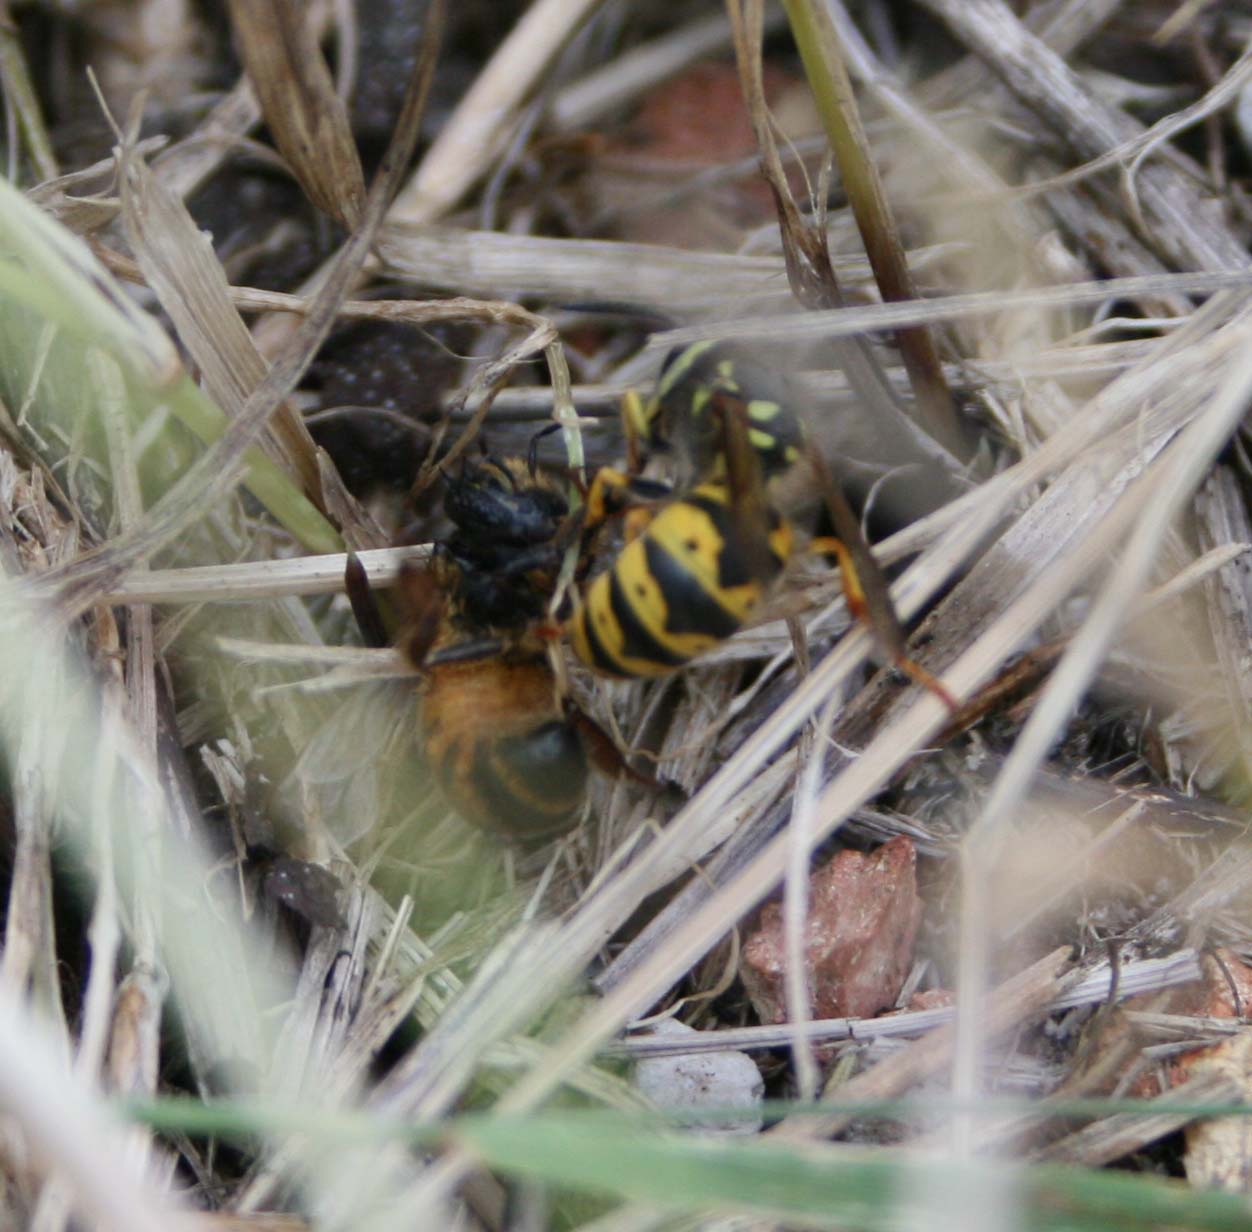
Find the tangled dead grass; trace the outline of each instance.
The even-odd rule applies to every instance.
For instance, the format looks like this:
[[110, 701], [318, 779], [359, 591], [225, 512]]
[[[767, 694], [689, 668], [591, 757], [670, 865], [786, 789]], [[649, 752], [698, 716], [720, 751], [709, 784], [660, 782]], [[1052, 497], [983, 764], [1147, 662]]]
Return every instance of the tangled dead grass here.
[[[1252, 392], [1248, 198], [1251, 19], [1207, 4], [1037, 3], [1018, 16], [999, 0], [753, 5], [444, 5], [231, 3], [236, 81], [223, 30], [193, 5], [155, 1], [80, 12], [33, 4], [0, 33], [11, 173], [0, 203], [0, 524], [6, 916], [0, 978], [5, 1226], [173, 1228], [199, 1210], [216, 1226], [654, 1228], [787, 1218], [851, 1228], [956, 1215], [1096, 1228], [1110, 1208], [1131, 1226], [1229, 1226], [1243, 1208], [1148, 1175], [1159, 1168], [1246, 1194], [1247, 1156], [1237, 1117], [1179, 1134], [1202, 1111], [1246, 1100], [1240, 969], [1248, 952], [1249, 592], [1245, 414]], [[825, 569], [799, 568], [769, 619], [666, 682], [608, 686], [573, 674], [579, 703], [688, 794], [675, 811], [626, 782], [597, 781], [580, 827], [531, 851], [472, 832], [439, 802], [415, 748], [414, 682], [394, 652], [359, 649], [338, 592], [348, 548], [382, 588], [441, 531], [431, 495], [421, 492], [402, 536], [386, 476], [437, 494], [437, 468], [479, 446], [519, 453], [541, 423], [558, 424], [548, 465], [592, 467], [621, 454], [615, 404], [675, 346], [706, 338], [748, 340], [800, 389], [810, 434], [862, 505], [917, 657], [964, 704], [958, 716], [889, 669], [866, 673], [878, 650]], [[925, 924], [900, 1003], [919, 990], [954, 989], [955, 1007], [814, 1022], [803, 968], [808, 870], [840, 849], [901, 835], [919, 852]], [[721, 1149], [661, 1130], [640, 1144], [631, 1117], [645, 1106], [623, 1063], [667, 1046], [630, 1028], [663, 1011], [699, 1028], [685, 1051], [749, 1049], [784, 1106], [758, 1138]], [[739, 944], [760, 902], [781, 892], [790, 969], [784, 1025], [756, 1024], [738, 982]], [[50, 71], [41, 36], [94, 68], [93, 92]], [[1012, 1179], [983, 1157], [991, 1143], [1031, 1162]], [[1130, 1093], [1138, 1103], [1087, 1107], [1075, 1129], [1076, 1099]], [[1170, 1057], [1215, 1042], [1224, 1050], [1166, 1071]], [[1138, 1188], [1096, 1168], [1131, 1158]]]

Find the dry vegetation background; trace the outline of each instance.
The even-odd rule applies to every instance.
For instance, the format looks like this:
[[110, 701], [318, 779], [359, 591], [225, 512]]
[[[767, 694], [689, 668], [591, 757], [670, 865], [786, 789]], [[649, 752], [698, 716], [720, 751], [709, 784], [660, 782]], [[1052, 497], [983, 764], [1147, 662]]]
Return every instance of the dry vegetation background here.
[[[0, 26], [7, 184], [0, 185], [0, 871], [0, 1226], [47, 1229], [306, 1228], [1249, 1228], [1247, 1101], [1252, 658], [1246, 411], [1252, 399], [1252, 8], [1202, 0], [792, 0], [780, 7], [702, 0], [425, 0], [8, 2]], [[862, 511], [923, 664], [967, 705], [958, 714], [876, 662], [875, 638], [850, 622], [833, 572], [801, 561], [764, 621], [669, 680], [611, 686], [571, 672], [583, 707], [682, 790], [686, 804], [599, 778], [578, 827], [530, 848], [471, 830], [438, 801], [418, 749], [414, 680], [391, 650], [363, 650], [341, 591], [345, 547], [357, 550], [380, 588], [446, 530], [436, 468], [480, 447], [514, 454], [555, 418], [539, 456], [555, 470], [620, 459], [619, 396], [650, 384], [670, 347], [704, 337], [743, 340], [792, 379], [809, 433]], [[702, 1056], [734, 1048], [747, 1088], [717, 1088], [679, 1126], [640, 1091], [635, 1065], [669, 1047], [637, 1024], [667, 1012], [687, 1023], [678, 1068], [703, 1082]], [[842, 929], [852, 968], [799, 962]], [[754, 1129], [765, 1089], [764, 1130], [711, 1138], [699, 1118]]]

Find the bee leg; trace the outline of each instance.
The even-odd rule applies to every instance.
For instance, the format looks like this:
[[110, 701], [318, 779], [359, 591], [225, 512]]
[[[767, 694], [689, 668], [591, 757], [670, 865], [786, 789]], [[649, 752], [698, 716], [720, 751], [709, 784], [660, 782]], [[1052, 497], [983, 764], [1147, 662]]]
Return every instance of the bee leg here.
[[419, 668], [424, 666], [441, 630], [447, 611], [447, 580], [439, 568], [420, 568], [407, 564], [402, 566], [397, 579], [397, 585], [407, 617], [398, 642], [399, 647], [413, 665]]
[[421, 661], [421, 666], [429, 668], [452, 663], [466, 663], [503, 657], [508, 648], [499, 638], [480, 638], [456, 643], [434, 651], [426, 655]]
[[610, 778], [625, 777], [654, 791], [666, 791], [670, 784], [653, 776], [634, 769], [613, 740], [605, 730], [579, 708], [571, 703], [568, 707], [568, 715], [578, 732], [591, 763], [603, 774]]
[[364, 644], [375, 649], [385, 647], [390, 643], [381, 610], [372, 590], [366, 571], [355, 552], [349, 552], [345, 566], [344, 581], [345, 589]]
[[514, 557], [501, 565], [494, 572], [494, 577], [510, 580], [537, 570], [555, 570], [560, 564], [561, 552], [551, 542], [519, 551]]

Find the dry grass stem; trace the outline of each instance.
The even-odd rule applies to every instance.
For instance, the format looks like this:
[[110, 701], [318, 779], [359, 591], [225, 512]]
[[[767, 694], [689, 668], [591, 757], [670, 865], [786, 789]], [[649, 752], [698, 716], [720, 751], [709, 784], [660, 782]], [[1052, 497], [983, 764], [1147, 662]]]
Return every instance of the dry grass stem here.
[[[58, 1232], [74, 1227], [729, 1229], [813, 1223], [884, 1228], [945, 1215], [984, 1227], [1239, 1227], [1247, 1211], [1199, 1188], [1242, 1185], [1243, 1016], [1252, 988], [1250, 457], [1252, 274], [1248, 170], [1251, 20], [1197, 0], [785, 4], [576, 0], [235, 2], [220, 21], [187, 0], [85, 7], [0, 4], [9, 183], [0, 183], [0, 954], [0, 1225]], [[742, 1068], [744, 1099], [804, 1100], [735, 1138], [701, 1138], [687, 1109], [653, 1134], [642, 1074], [662, 1062]], [[900, 877], [872, 970], [832, 974], [821, 947], [875, 915], [826, 879], [871, 864]], [[609, 680], [574, 637], [580, 601], [597, 631], [657, 672]], [[767, 514], [771, 549], [793, 530], [791, 558], [769, 587], [756, 575]], [[880, 664], [908, 660], [939, 681], [956, 706]], [[514, 834], [523, 813], [540, 827], [571, 809], [561, 834]], [[760, 974], [761, 940], [777, 936], [776, 984]]]
[[236, 43], [263, 115], [278, 148], [311, 200], [350, 230], [360, 224], [365, 195], [364, 178], [346, 110], [320, 52], [313, 23], [305, 9], [289, 0], [261, 0], [253, 3], [231, 0], [229, 7]]
[[598, 0], [541, 0], [526, 11], [459, 105], [395, 202], [391, 220], [417, 226], [436, 221], [452, 208], [503, 151], [524, 99], [537, 87], [556, 54], [596, 6]]

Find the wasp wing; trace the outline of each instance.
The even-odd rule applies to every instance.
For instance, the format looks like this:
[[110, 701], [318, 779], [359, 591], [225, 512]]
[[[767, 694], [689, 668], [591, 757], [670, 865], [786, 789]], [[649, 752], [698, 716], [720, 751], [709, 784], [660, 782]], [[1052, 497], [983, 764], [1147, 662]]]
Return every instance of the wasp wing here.
[[709, 410], [719, 421], [722, 446], [721, 455], [729, 497], [731, 523], [737, 544], [753, 577], [767, 580], [777, 572], [778, 563], [770, 544], [770, 534], [778, 519], [767, 498], [763, 468], [750, 436], [751, 428], [746, 402], [739, 393], [727, 390], [717, 390], [710, 401]]

